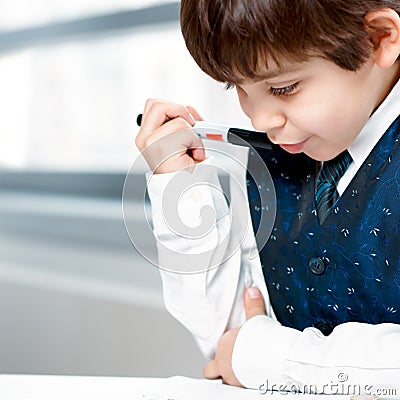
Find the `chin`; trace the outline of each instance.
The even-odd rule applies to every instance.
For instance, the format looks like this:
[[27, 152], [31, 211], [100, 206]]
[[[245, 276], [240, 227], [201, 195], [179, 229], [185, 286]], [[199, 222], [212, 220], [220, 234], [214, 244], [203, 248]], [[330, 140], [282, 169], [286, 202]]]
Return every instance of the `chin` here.
[[305, 154], [309, 157], [317, 161], [322, 162], [331, 160], [337, 156], [341, 152], [333, 153], [325, 153], [309, 151], [307, 151], [303, 153]]
[[313, 152], [308, 151], [304, 151], [306, 152], [302, 152], [306, 155], [312, 159], [316, 161], [325, 161], [321, 156], [320, 154], [317, 154]]

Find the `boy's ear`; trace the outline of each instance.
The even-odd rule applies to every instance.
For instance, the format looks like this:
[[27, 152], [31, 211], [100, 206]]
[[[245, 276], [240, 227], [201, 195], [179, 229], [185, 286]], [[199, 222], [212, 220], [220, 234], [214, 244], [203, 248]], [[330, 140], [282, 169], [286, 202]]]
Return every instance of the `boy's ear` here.
[[369, 11], [364, 18], [366, 29], [369, 34], [374, 47], [374, 53], [375, 63], [382, 68], [390, 68], [397, 59], [400, 53], [400, 17], [398, 13], [392, 9], [379, 9], [375, 10]]

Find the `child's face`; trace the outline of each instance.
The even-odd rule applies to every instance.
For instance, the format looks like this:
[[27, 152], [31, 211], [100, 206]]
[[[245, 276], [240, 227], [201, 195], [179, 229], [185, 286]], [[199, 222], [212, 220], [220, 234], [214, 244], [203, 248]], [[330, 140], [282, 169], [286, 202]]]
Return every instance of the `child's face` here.
[[325, 161], [333, 158], [350, 146], [372, 113], [386, 95], [387, 88], [383, 88], [379, 83], [376, 64], [370, 60], [358, 72], [349, 72], [322, 58], [316, 58], [303, 63], [291, 64], [269, 77], [275, 68], [269, 68], [265, 73], [265, 79], [261, 81], [247, 81], [237, 86], [237, 90], [241, 106], [246, 115], [250, 117], [255, 129], [267, 132], [269, 138], [290, 153], [304, 153], [316, 160]]

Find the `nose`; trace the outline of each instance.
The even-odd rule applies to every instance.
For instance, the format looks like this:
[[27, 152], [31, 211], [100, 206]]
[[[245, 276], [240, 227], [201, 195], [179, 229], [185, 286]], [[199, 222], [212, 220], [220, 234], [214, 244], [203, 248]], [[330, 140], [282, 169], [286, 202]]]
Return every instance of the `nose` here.
[[278, 109], [264, 106], [252, 106], [251, 121], [253, 127], [257, 130], [266, 132], [271, 133], [275, 130], [283, 127], [286, 123], [286, 118], [284, 114]]

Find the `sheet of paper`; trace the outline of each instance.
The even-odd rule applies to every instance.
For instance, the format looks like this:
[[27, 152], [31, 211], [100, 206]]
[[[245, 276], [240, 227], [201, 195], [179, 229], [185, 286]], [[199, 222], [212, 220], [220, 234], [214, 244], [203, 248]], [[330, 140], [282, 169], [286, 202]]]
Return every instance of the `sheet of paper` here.
[[[262, 395], [259, 391], [234, 387], [222, 384], [221, 380], [213, 380], [195, 379], [179, 376], [168, 378], [147, 378], [113, 377], [63, 376], [33, 375], [0, 375], [0, 400], [7, 400], [134, 400], [249, 400], [276, 399], [299, 400], [304, 396], [297, 394], [267, 393]], [[303, 398], [310, 400], [328, 400], [331, 396], [320, 396], [308, 395]], [[349, 400], [350, 396], [334, 396], [334, 400], [344, 399]]]

